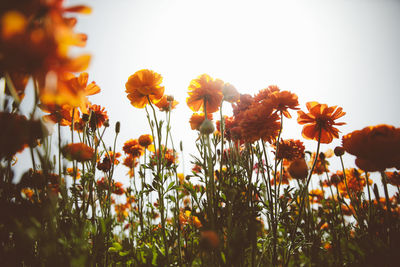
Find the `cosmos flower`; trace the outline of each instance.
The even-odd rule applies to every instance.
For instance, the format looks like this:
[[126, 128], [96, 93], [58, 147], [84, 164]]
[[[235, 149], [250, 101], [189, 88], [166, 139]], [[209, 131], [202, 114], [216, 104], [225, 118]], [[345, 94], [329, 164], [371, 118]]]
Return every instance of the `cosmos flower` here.
[[125, 85], [126, 89], [127, 96], [133, 106], [137, 108], [143, 108], [149, 103], [148, 100], [152, 101], [152, 103], [156, 103], [163, 97], [164, 93], [164, 86], [161, 86], [162, 80], [162, 76], [154, 71], [146, 69], [143, 69], [138, 71], [129, 77]]
[[200, 111], [205, 112], [205, 106], [207, 113], [213, 113], [219, 110], [220, 105], [223, 97], [222, 88], [224, 84], [222, 80], [216, 79], [215, 80], [206, 74], [202, 74], [196, 79], [194, 79], [190, 82], [187, 103], [190, 109], [196, 112]]
[[[335, 120], [345, 115], [346, 113], [342, 111], [341, 107], [337, 108], [337, 106], [329, 107], [325, 104], [321, 104], [317, 102], [307, 102], [306, 106], [310, 113], [306, 113], [302, 111], [298, 111], [298, 117], [297, 122], [304, 125], [302, 132], [302, 136], [307, 139], [319, 141], [322, 143], [331, 143], [334, 138], [338, 138], [339, 130], [333, 126], [338, 125], [344, 125], [344, 122], [335, 122]], [[320, 135], [320, 141], [319, 138], [319, 133]]]
[[394, 126], [386, 125], [379, 125], [363, 128], [365, 129], [354, 131], [342, 137], [343, 147], [345, 151], [357, 157], [355, 162], [358, 167], [366, 171], [382, 171], [388, 168], [397, 167], [395, 168], [400, 169], [400, 128], [395, 128]]

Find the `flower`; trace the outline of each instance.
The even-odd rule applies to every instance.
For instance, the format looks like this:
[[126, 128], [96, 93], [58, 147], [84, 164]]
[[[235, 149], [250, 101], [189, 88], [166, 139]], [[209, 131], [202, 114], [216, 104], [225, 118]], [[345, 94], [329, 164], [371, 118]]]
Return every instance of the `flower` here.
[[290, 161], [291, 161], [298, 158], [303, 158], [304, 156], [304, 152], [305, 148], [302, 142], [299, 140], [287, 139], [289, 140], [281, 140], [277, 149], [276, 153], [276, 157], [279, 159], [286, 159]]
[[88, 84], [88, 73], [82, 72], [77, 78], [71, 73], [64, 73], [62, 77], [58, 80], [57, 89], [50, 88], [45, 88], [41, 95], [41, 102], [47, 105], [52, 104], [62, 105], [67, 104], [73, 107], [79, 107], [82, 112], [88, 114], [88, 110], [87, 108], [90, 102], [87, 97], [91, 95], [98, 94], [101, 90], [99, 86], [93, 81]]
[[393, 126], [381, 124], [383, 125], [372, 126], [364, 128], [361, 130], [354, 131], [342, 137], [342, 141], [343, 147], [345, 151], [357, 157], [355, 162], [358, 167], [366, 171], [382, 171], [388, 168], [394, 167], [400, 170], [400, 128], [396, 128]]
[[392, 172], [385, 172], [385, 173], [387, 177], [388, 183], [395, 186], [400, 186], [400, 174], [396, 171]]
[[89, 104], [89, 109], [91, 112], [91, 114], [89, 124], [90, 125], [92, 129], [99, 128], [105, 123], [108, 119], [107, 111], [105, 111], [105, 108], [100, 106], [101, 105], [93, 105]]
[[[203, 122], [205, 118], [205, 117], [204, 113], [199, 113], [201, 114], [195, 113], [191, 116], [191, 117], [189, 121], [190, 125], [192, 130], [200, 130], [200, 127]], [[208, 120], [212, 120], [213, 119], [213, 115], [210, 113], [208, 113], [207, 116]]]
[[153, 137], [151, 135], [147, 134], [143, 135], [141, 135], [138, 140], [139, 144], [143, 147], [146, 148], [150, 145], [151, 145], [153, 141]]
[[157, 103], [154, 104], [161, 110], [159, 111], [170, 111], [173, 109], [175, 109], [176, 105], [180, 103], [178, 102], [171, 96], [164, 95]]
[[[366, 182], [367, 182], [365, 177], [361, 175], [360, 171], [354, 168], [350, 169], [346, 169], [345, 172], [346, 170], [347, 189], [344, 181], [341, 181], [337, 186], [341, 195], [344, 197], [349, 198], [347, 190], [348, 187], [351, 194], [357, 193], [361, 193], [367, 184]], [[372, 180], [368, 179], [368, 183], [372, 185]], [[338, 175], [341, 172], [337, 172]], [[339, 177], [341, 176], [340, 174]]]
[[289, 108], [295, 110], [300, 109], [297, 107], [299, 104], [297, 95], [292, 93], [288, 91], [276, 91], [272, 93], [271, 93], [269, 97], [275, 110], [282, 113], [285, 117], [290, 118], [292, 117], [288, 111]]
[[194, 111], [194, 112], [201, 111], [205, 112], [205, 108], [208, 113], [213, 113], [219, 110], [220, 105], [223, 97], [222, 88], [224, 84], [222, 80], [216, 79], [215, 80], [206, 74], [202, 74], [196, 79], [194, 79], [190, 82], [187, 103], [190, 109]]
[[15, 153], [20, 152], [27, 146], [34, 146], [38, 144], [38, 139], [42, 138], [43, 134], [42, 126], [41, 121], [29, 120], [24, 116], [13, 113], [0, 112], [0, 128], [2, 129], [0, 133], [0, 159], [5, 158], [11, 158]]
[[138, 71], [129, 77], [125, 85], [126, 89], [127, 96], [133, 106], [137, 108], [144, 108], [149, 102], [147, 101], [157, 102], [163, 97], [164, 93], [164, 86], [161, 86], [162, 80], [162, 76], [154, 71], [146, 69], [143, 69]]
[[76, 160], [80, 162], [88, 161], [92, 159], [94, 155], [94, 149], [83, 143], [72, 143], [67, 145], [62, 148], [62, 152], [65, 157], [71, 160]]
[[337, 106], [329, 107], [325, 104], [321, 104], [317, 102], [309, 102], [305, 104], [309, 112], [307, 114], [302, 111], [298, 111], [298, 117], [297, 122], [300, 124], [305, 124], [302, 131], [302, 135], [304, 138], [319, 141], [322, 143], [331, 143], [334, 138], [339, 138], [338, 134], [339, 130], [332, 126], [337, 125], [344, 125], [344, 122], [335, 122], [335, 120], [345, 115], [346, 113], [342, 111], [341, 107], [337, 108]]
[[271, 143], [275, 140], [278, 135], [280, 127], [279, 116], [275, 113], [273, 113], [273, 107], [267, 103], [259, 103], [255, 102], [246, 110], [241, 112], [240, 116], [236, 116], [237, 123], [240, 129], [241, 135], [245, 141], [252, 143], [253, 142], [261, 139]]
[[225, 83], [222, 89], [223, 99], [224, 100], [231, 103], [237, 102], [240, 98], [240, 95], [234, 86], [228, 83]]
[[75, 110], [75, 112], [70, 105], [63, 104], [65, 105], [48, 104], [44, 104], [42, 103], [37, 106], [45, 113], [50, 113], [50, 114], [43, 116], [44, 121], [49, 121], [55, 123], [59, 123], [61, 127], [62, 126], [70, 126], [72, 122], [72, 120], [77, 121], [79, 120], [79, 111]]
[[138, 140], [136, 139], [130, 139], [124, 143], [123, 149], [126, 154], [130, 154], [134, 157], [138, 157], [142, 156], [144, 152], [144, 148], [140, 145]]

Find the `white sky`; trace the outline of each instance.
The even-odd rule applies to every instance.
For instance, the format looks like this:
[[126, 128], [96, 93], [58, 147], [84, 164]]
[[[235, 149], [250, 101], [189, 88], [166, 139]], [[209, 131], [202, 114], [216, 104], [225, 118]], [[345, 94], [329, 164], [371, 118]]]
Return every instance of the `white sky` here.
[[[167, 94], [172, 94], [180, 103], [172, 115], [175, 144], [183, 139], [185, 151], [192, 153], [197, 134], [191, 130], [188, 121], [192, 113], [185, 103], [189, 82], [203, 72], [232, 84], [241, 92], [253, 94], [273, 83], [283, 89], [297, 93], [303, 111], [306, 102], [312, 101], [341, 106], [347, 114], [341, 120], [348, 124], [339, 128], [343, 134], [371, 125], [383, 123], [399, 126], [400, 44], [400, 1], [379, 0], [271, 1], [248, 1], [134, 0], [103, 0], [89, 1], [69, 0], [65, 5], [86, 4], [94, 8], [90, 16], [79, 16], [77, 30], [88, 34], [88, 45], [78, 52], [89, 52], [94, 56], [89, 69], [89, 81], [95, 80], [102, 89], [100, 94], [90, 98], [92, 103], [104, 106], [109, 114], [112, 127], [109, 131], [108, 143], [112, 144], [113, 127], [117, 120], [121, 120], [121, 132], [118, 142], [118, 148], [129, 138], [138, 138], [141, 134], [150, 133], [144, 111], [131, 106], [125, 92], [125, 83], [130, 75], [143, 68], [150, 68], [163, 76]], [[286, 128], [285, 137], [301, 139], [301, 126], [296, 123], [297, 114], [292, 112], [293, 118], [291, 122], [285, 121]], [[304, 142], [309, 150], [314, 150], [317, 142]], [[323, 146], [322, 151], [341, 143], [338, 139], [333, 145]], [[186, 166], [186, 171], [190, 170], [190, 166]]]

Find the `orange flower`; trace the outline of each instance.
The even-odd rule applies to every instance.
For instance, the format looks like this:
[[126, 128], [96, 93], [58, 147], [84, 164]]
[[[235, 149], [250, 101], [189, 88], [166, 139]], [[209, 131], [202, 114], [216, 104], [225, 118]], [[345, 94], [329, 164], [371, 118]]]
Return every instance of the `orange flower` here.
[[205, 231], [201, 231], [201, 239], [200, 241], [201, 245], [208, 249], [216, 249], [219, 245], [220, 240], [216, 232], [215, 231], [207, 230]]
[[[29, 75], [25, 73], [16, 71], [9, 73], [9, 74], [17, 96], [19, 101], [20, 101], [24, 98], [25, 94], [25, 89], [29, 79]], [[5, 94], [15, 97], [17, 97], [13, 95], [12, 91], [9, 87], [9, 86], [6, 82], [5, 90]]]
[[324, 200], [324, 192], [320, 189], [314, 189], [310, 191], [309, 194], [310, 201], [313, 203], [320, 203], [323, 198]]
[[259, 103], [255, 102], [246, 110], [241, 113], [236, 119], [240, 128], [241, 134], [244, 140], [251, 143], [261, 139], [271, 143], [275, 140], [278, 135], [280, 127], [279, 116], [275, 113], [273, 113], [273, 107], [267, 103]]
[[[339, 130], [332, 126], [337, 125], [343, 125], [346, 123], [340, 122], [335, 122], [335, 120], [345, 115], [346, 113], [342, 111], [341, 107], [337, 108], [337, 106], [329, 107], [325, 104], [320, 104], [317, 102], [307, 102], [306, 105], [309, 112], [307, 114], [302, 111], [298, 111], [298, 118], [297, 120], [299, 124], [305, 124], [302, 131], [302, 135], [304, 138], [319, 141], [323, 143], [331, 143], [334, 138], [339, 138], [338, 134]], [[319, 138], [319, 134], [320, 132], [320, 141]]]
[[173, 150], [171, 149], [165, 149], [163, 145], [161, 148], [161, 154], [159, 148], [151, 157], [152, 161], [153, 159], [153, 164], [155, 164], [155, 159], [160, 160], [160, 156], [165, 150], [165, 154], [163, 156], [164, 163], [165, 163], [167, 167], [168, 167], [177, 162], [177, 157]]
[[90, 125], [92, 129], [99, 128], [105, 123], [108, 119], [107, 111], [105, 111], [105, 108], [100, 106], [101, 105], [95, 105], [89, 104], [89, 109], [92, 113], [90, 118], [89, 125]]
[[295, 110], [300, 109], [297, 107], [299, 104], [297, 95], [292, 93], [288, 91], [274, 91], [270, 96], [270, 101], [272, 102], [273, 106], [277, 111], [282, 112], [283, 115], [288, 118], [292, 118], [289, 112], [288, 111], [289, 108]]
[[[191, 117], [189, 121], [192, 130], [200, 130], [200, 127], [203, 122], [205, 118], [204, 112], [200, 114], [194, 113]], [[208, 113], [207, 116], [208, 119], [211, 120], [213, 119], [213, 117], [212, 113]]]
[[222, 80], [216, 79], [215, 80], [206, 74], [202, 74], [196, 79], [194, 79], [190, 82], [187, 103], [190, 109], [196, 112], [199, 111], [204, 111], [206, 107], [207, 113], [213, 113], [219, 110], [220, 105], [223, 97], [222, 88], [224, 84]]
[[141, 135], [138, 140], [139, 144], [143, 147], [146, 148], [150, 145], [151, 145], [153, 141], [153, 137], [151, 135], [147, 134], [143, 135]]
[[83, 143], [72, 143], [67, 145], [62, 148], [62, 151], [65, 157], [71, 160], [76, 160], [80, 162], [82, 162], [87, 161], [92, 159], [94, 155], [94, 149]]
[[50, 121], [54, 123], [58, 123], [62, 126], [70, 126], [72, 122], [72, 114], [74, 113], [74, 121], [78, 121], [79, 119], [79, 111], [75, 110], [74, 112], [72, 107], [68, 105], [63, 105], [47, 104], [47, 105], [42, 103], [37, 106], [45, 113], [51, 113], [42, 117], [46, 121]]
[[134, 157], [138, 157], [142, 156], [144, 152], [144, 148], [140, 145], [138, 140], [136, 139], [130, 139], [124, 143], [123, 149], [126, 154], [130, 154]]
[[395, 128], [394, 126], [386, 125], [378, 125], [364, 128], [364, 129], [355, 131], [342, 137], [342, 141], [345, 151], [357, 157], [356, 162], [355, 162], [358, 167], [366, 171], [382, 171], [388, 168], [397, 167], [395, 168], [400, 169], [400, 128]]
[[164, 93], [164, 86], [161, 86], [162, 80], [162, 76], [154, 71], [146, 69], [143, 69], [138, 71], [129, 77], [125, 85], [126, 89], [127, 96], [133, 106], [137, 108], [143, 108], [149, 103], [148, 100], [153, 102], [158, 102], [163, 97]]
[[90, 103], [87, 97], [91, 95], [98, 94], [101, 90], [94, 81], [88, 84], [88, 73], [84, 72], [77, 77], [76, 77], [71, 73], [66, 73], [58, 80], [57, 89], [47, 88], [42, 92], [41, 97], [41, 102], [47, 105], [50, 104], [55, 104], [62, 105], [67, 104], [73, 107], [79, 107], [82, 112], [87, 114], [88, 112], [87, 107]]
[[392, 172], [386, 172], [387, 177], [388, 179], [388, 183], [395, 186], [400, 186], [400, 174], [396, 171]]
[[[360, 175], [360, 171], [354, 168], [352, 169], [346, 169], [346, 174], [347, 186], [351, 194], [358, 193], [362, 192], [364, 188], [367, 184], [365, 183], [367, 182], [365, 177]], [[342, 181], [337, 185], [342, 196], [348, 198], [348, 194], [345, 183], [346, 182]], [[368, 183], [372, 185], [372, 180], [368, 179]]]
[[170, 111], [173, 109], [175, 109], [176, 105], [180, 103], [178, 102], [171, 96], [164, 95], [157, 103], [154, 104], [161, 110], [159, 111]]
[[[277, 159], [286, 159], [290, 161], [291, 161], [298, 158], [303, 158], [304, 156], [304, 150], [305, 148], [302, 142], [299, 140], [287, 139], [289, 140], [281, 140], [278, 147], [276, 154]], [[275, 144], [274, 147], [276, 148]]]

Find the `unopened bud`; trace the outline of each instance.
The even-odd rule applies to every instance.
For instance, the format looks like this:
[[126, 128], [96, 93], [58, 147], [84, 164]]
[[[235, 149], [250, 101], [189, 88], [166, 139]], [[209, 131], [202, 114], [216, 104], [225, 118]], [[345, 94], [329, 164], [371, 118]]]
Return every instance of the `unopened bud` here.
[[115, 127], [115, 132], [118, 134], [120, 131], [120, 123], [121, 122], [117, 121]]
[[344, 155], [345, 151], [343, 147], [339, 146], [337, 146], [336, 148], [335, 146], [334, 152], [337, 157], [339, 157], [343, 155]]
[[297, 159], [292, 162], [291, 163], [288, 168], [288, 171], [291, 176], [296, 179], [304, 179], [307, 177], [308, 173], [308, 167], [306, 162], [303, 157], [299, 159]]
[[199, 129], [201, 134], [205, 134], [206, 135], [213, 133], [215, 129], [213, 124], [211, 120], [207, 119], [205, 119], [200, 126], [200, 128]]
[[169, 102], [173, 102], [174, 100], [174, 96], [170, 95], [167, 95], [167, 101]]
[[110, 120], [106, 120], [103, 124], [105, 128], [106, 126], [106, 128], [110, 126], [109, 121]]

